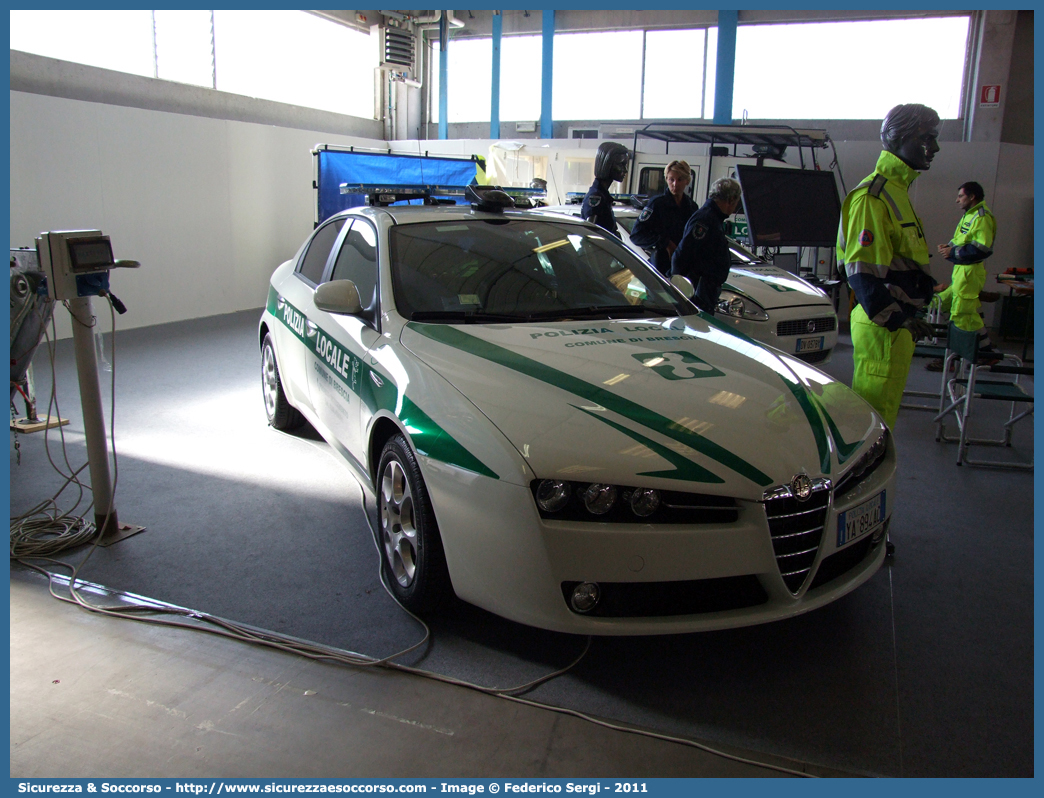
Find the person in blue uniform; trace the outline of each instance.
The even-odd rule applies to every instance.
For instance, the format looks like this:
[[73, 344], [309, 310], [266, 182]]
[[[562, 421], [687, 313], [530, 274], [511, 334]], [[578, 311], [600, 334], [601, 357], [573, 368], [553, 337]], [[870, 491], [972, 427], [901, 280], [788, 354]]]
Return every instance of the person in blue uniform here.
[[741, 204], [741, 186], [736, 180], [729, 178], [720, 178], [712, 184], [707, 201], [690, 218], [685, 226], [681, 240], [672, 257], [671, 275], [683, 275], [691, 281], [695, 289], [693, 301], [702, 311], [713, 314], [723, 285], [728, 276], [731, 265], [731, 254], [724, 228], [724, 221], [739, 209]]
[[692, 176], [690, 165], [685, 160], [673, 160], [665, 169], [666, 190], [649, 201], [635, 223], [630, 236], [633, 243], [648, 250], [653, 250], [653, 263], [662, 274], [667, 275], [671, 272], [671, 258], [683, 235], [686, 223], [699, 208], [687, 192]]
[[615, 235], [617, 234], [617, 225], [612, 207], [613, 203], [609, 188], [612, 182], [623, 180], [627, 173], [629, 154], [627, 148], [617, 142], [603, 142], [597, 149], [595, 161], [595, 180], [582, 202], [581, 215], [584, 220], [593, 222]]

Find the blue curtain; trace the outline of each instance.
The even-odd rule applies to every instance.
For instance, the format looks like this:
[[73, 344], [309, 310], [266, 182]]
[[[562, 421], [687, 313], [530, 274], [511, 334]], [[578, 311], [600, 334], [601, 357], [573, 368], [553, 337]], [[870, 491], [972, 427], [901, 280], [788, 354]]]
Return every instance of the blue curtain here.
[[471, 184], [476, 176], [476, 164], [473, 160], [337, 151], [318, 150], [318, 222], [344, 209], [365, 204], [365, 196], [357, 194], [340, 195], [340, 184], [448, 185], [459, 186]]

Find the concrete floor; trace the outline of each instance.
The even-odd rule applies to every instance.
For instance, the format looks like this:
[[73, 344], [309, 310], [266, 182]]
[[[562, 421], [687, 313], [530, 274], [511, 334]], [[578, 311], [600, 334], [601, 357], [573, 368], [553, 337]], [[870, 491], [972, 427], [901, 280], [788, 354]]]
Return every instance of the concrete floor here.
[[[702, 740], [759, 762], [801, 769], [799, 760], [867, 775], [1033, 775], [1033, 475], [954, 467], [952, 447], [936, 443], [929, 414], [903, 411], [897, 427], [903, 461], [895, 563], [849, 597], [805, 617], [749, 629], [668, 638], [598, 639], [578, 667], [528, 694], [544, 702]], [[187, 630], [165, 629], [91, 615], [48, 597], [44, 580], [11, 564], [11, 771], [13, 776], [319, 777], [350, 776], [724, 776], [777, 775], [688, 747], [606, 729], [573, 717], [401, 673], [320, 663]], [[355, 485], [317, 439], [277, 435], [265, 427], [257, 387], [256, 312], [121, 332], [119, 354], [120, 518], [149, 526], [146, 533], [94, 554], [85, 579], [305, 638], [384, 657], [418, 640], [416, 625], [382, 591]], [[454, 616], [433, 621], [434, 645], [412, 663], [482, 684], [519, 684], [569, 663], [584, 640], [521, 627], [466, 607]], [[11, 505], [21, 512], [55, 491], [57, 478], [36, 436], [22, 436], [20, 455], [11, 452]], [[62, 406], [73, 462], [84, 461], [74, 388]], [[851, 378], [851, 346], [845, 340], [828, 371], [846, 383]], [[58, 385], [76, 385], [69, 352], [59, 347]], [[932, 389], [939, 378], [916, 364], [910, 387]], [[1018, 435], [1015, 456], [1033, 457], [1032, 426]]]
[[[328, 778], [333, 777], [756, 777], [785, 775], [774, 770], [733, 761], [687, 746], [609, 729], [575, 717], [520, 704], [410, 674], [319, 663], [306, 658], [188, 630], [165, 628], [96, 615], [50, 597], [43, 577], [13, 565], [10, 584], [11, 700], [11, 778], [114, 777]], [[758, 754], [761, 761], [796, 769], [802, 765]], [[819, 769], [817, 775], [841, 775]]]

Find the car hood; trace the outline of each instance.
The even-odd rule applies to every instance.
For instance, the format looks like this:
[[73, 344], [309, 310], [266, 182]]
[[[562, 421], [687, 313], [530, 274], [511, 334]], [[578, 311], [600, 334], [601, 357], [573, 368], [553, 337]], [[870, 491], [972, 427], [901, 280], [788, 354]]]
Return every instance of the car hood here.
[[768, 264], [753, 264], [745, 266], [733, 265], [723, 287], [745, 295], [767, 310], [796, 306], [821, 305], [826, 309], [833, 311], [832, 303], [824, 292], [800, 278], [778, 267]]
[[767, 348], [700, 315], [681, 318], [504, 325], [453, 325], [410, 322], [402, 329], [401, 343], [462, 393], [497, 426], [526, 459], [536, 476], [723, 494], [758, 501], [767, 488], [789, 483], [799, 473], [836, 479], [881, 421], [866, 403], [844, 385], [800, 361]]

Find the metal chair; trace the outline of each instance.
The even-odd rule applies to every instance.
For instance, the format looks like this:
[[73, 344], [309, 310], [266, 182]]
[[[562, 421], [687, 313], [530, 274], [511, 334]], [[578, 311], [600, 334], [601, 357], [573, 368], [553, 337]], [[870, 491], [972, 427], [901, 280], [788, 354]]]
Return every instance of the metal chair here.
[[[927, 320], [933, 327], [936, 334], [930, 339], [915, 343], [914, 358], [937, 358], [945, 360], [949, 351], [944, 343], [940, 343], [940, 339], [947, 334], [947, 325], [941, 322], [942, 312], [937, 306], [929, 309]], [[908, 389], [904, 389], [902, 397], [918, 397], [933, 400], [927, 403], [912, 401], [902, 401], [899, 408], [938, 412], [942, 400], [945, 395], [947, 373], [944, 368], [940, 380], [940, 385], [938, 391], [923, 391]]]
[[[934, 420], [937, 424], [936, 441], [958, 442], [958, 467], [964, 463], [975, 466], [1018, 469], [1033, 469], [1033, 461], [1028, 463], [1006, 460], [972, 458], [967, 455], [969, 446], [992, 446], [1011, 447], [1013, 426], [1019, 421], [1033, 415], [1033, 397], [1018, 380], [1022, 375], [1033, 377], [1033, 368], [1023, 366], [1020, 359], [1012, 355], [1004, 355], [1015, 364], [978, 365], [978, 333], [961, 330], [951, 322], [947, 338], [948, 353], [943, 366], [944, 380], [949, 371], [950, 363], [955, 360], [960, 364], [956, 376], [946, 381], [945, 394], [940, 401], [939, 411]], [[976, 400], [1005, 401], [1012, 403], [1008, 419], [1003, 426], [1003, 435], [999, 439], [971, 437], [968, 430], [973, 404]], [[945, 418], [952, 413], [960, 433], [955, 437], [946, 435]], [[992, 380], [979, 378], [984, 371], [991, 375], [1014, 375], [1014, 380]], [[1020, 413], [1015, 411], [1020, 407], [1024, 408]]]

